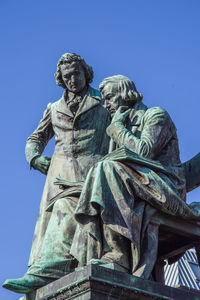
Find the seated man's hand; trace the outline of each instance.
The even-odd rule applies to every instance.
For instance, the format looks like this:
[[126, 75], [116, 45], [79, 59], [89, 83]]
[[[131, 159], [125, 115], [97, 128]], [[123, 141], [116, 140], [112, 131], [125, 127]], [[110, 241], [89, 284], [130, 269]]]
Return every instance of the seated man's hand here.
[[34, 158], [32, 162], [31, 163], [32, 167], [37, 170], [46, 175], [48, 171], [51, 160], [51, 157], [45, 156], [40, 156], [35, 158]]
[[130, 108], [129, 110], [127, 106], [120, 106], [115, 113], [112, 119], [112, 122], [110, 123], [118, 122], [122, 122], [122, 123], [124, 122], [126, 118], [129, 114], [131, 110]]

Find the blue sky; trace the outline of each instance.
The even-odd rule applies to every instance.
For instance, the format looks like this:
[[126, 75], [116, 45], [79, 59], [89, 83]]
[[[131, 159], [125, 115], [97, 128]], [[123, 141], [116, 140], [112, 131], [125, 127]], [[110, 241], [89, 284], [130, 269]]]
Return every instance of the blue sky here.
[[[0, 125], [2, 129], [1, 137], [1, 209], [0, 226], [2, 243], [0, 256], [1, 282], [8, 278], [17, 278], [22, 276], [26, 271], [33, 233], [41, 196], [45, 180], [45, 176], [29, 168], [25, 160], [24, 149], [26, 139], [35, 128], [48, 102], [53, 102], [59, 99], [62, 93], [62, 88], [56, 86], [54, 76], [56, 69], [56, 64], [61, 55], [66, 52], [76, 52], [84, 57], [86, 61], [93, 66], [95, 76], [92, 86], [97, 88], [99, 84], [105, 77], [118, 74], [126, 75], [134, 81], [138, 89], [143, 95], [145, 104], [149, 106], [161, 106], [168, 111], [177, 127], [182, 161], [189, 159], [200, 151], [200, 118], [199, 114], [200, 108], [199, 83], [200, 79], [200, 17], [200, 0], [105, 0], [97, 1], [87, 0], [83, 1], [51, 0], [1, 0], [0, 7], [0, 21], [1, 53], [0, 57], [1, 109]], [[0, 299], [7, 300], [18, 299], [17, 294], [1, 289], [0, 294]], [[198, 201], [200, 197], [200, 188], [188, 194], [188, 201]], [[45, 151], [47, 155], [51, 155], [55, 144], [52, 140]]]

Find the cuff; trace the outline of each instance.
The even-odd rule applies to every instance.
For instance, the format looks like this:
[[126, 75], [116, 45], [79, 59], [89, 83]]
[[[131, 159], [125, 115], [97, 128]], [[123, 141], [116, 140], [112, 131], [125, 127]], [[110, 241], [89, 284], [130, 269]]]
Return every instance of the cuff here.
[[30, 169], [34, 168], [32, 164], [33, 160], [41, 156], [42, 155], [36, 155], [32, 157], [29, 163], [29, 165]]

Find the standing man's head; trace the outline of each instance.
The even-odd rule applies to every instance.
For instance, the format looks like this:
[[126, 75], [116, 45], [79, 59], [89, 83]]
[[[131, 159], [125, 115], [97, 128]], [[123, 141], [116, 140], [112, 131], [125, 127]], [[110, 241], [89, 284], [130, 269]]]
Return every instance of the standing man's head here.
[[142, 99], [142, 94], [138, 93], [138, 92], [133, 81], [129, 79], [129, 78], [122, 75], [116, 75], [114, 76], [108, 77], [103, 80], [99, 86], [100, 91], [103, 99], [104, 99], [106, 107], [110, 112], [112, 116], [116, 111], [118, 107], [123, 105], [124, 106], [132, 107], [137, 102], [141, 101]]
[[56, 81], [57, 85], [58, 85], [70, 91], [70, 92], [77, 93], [81, 92], [82, 90], [92, 82], [93, 78], [93, 71], [92, 67], [87, 64], [86, 63], [82, 57], [74, 53], [66, 53], [61, 56], [61, 57], [58, 62], [57, 66], [57, 70], [55, 74]]

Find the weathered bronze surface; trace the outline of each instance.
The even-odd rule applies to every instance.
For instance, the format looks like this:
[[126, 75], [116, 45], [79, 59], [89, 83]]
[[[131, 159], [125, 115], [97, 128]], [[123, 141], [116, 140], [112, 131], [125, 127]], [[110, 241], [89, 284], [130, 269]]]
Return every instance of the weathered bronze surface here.
[[[134, 83], [127, 77], [119, 75], [106, 78], [100, 85], [100, 93], [89, 86], [93, 76], [92, 68], [88, 66], [80, 56], [67, 53], [59, 60], [56, 75], [57, 84], [66, 89], [60, 100], [48, 105], [43, 117], [34, 133], [27, 139], [26, 154], [30, 166], [47, 175], [29, 263], [29, 268], [24, 277], [5, 281], [4, 287], [20, 293], [29, 293], [73, 271], [78, 265], [96, 264], [146, 279], [163, 280], [163, 259], [167, 258], [173, 262], [186, 250], [194, 245], [200, 250], [200, 231], [197, 222], [200, 218], [200, 203], [186, 204], [186, 192], [199, 185], [199, 154], [186, 164], [181, 164], [176, 128], [167, 112], [159, 107], [148, 108], [142, 101], [142, 96], [137, 90]], [[56, 143], [55, 149], [52, 159], [41, 155], [47, 143], [54, 134]], [[186, 223], [187, 231], [182, 230]], [[102, 105], [104, 100], [106, 108]]]
[[119, 299], [124, 300], [170, 300], [174, 299], [179, 300], [187, 299], [192, 300], [200, 300], [200, 292], [182, 287], [176, 288], [169, 287], [162, 284], [151, 281], [144, 280], [140, 278], [126, 274], [96, 265], [89, 265], [69, 274], [56, 281], [53, 282], [42, 288], [38, 289], [36, 293], [32, 293], [18, 300], [64, 300], [68, 299], [83, 300], [115, 300]]
[[[39, 275], [41, 271], [43, 278], [32, 285], [30, 281], [36, 278], [30, 276], [25, 281], [31, 287], [17, 288], [15, 283], [11, 284], [16, 292], [23, 292], [27, 293], [30, 289], [46, 284], [45, 275], [47, 278], [47, 282], [56, 279], [74, 269], [78, 262], [69, 253], [71, 241], [72, 240], [76, 225], [73, 216], [73, 212], [76, 206], [77, 197], [71, 196], [71, 203], [59, 202], [54, 206], [55, 212], [50, 221], [51, 212], [46, 212], [46, 208], [50, 200], [61, 191], [59, 185], [55, 185], [54, 182], [58, 176], [71, 181], [83, 181], [85, 178], [90, 167], [107, 153], [108, 149], [108, 137], [105, 133], [107, 127], [109, 123], [110, 117], [108, 112], [102, 105], [102, 101], [100, 93], [89, 85], [93, 79], [93, 68], [86, 64], [81, 56], [71, 53], [66, 53], [60, 59], [57, 65], [57, 71], [55, 74], [57, 84], [65, 89], [62, 98], [56, 102], [48, 104], [43, 116], [37, 128], [27, 140], [26, 149], [26, 158], [31, 167], [47, 175], [46, 181], [41, 202], [39, 215], [35, 230], [34, 238], [29, 263], [28, 273], [32, 274]], [[51, 159], [41, 155], [48, 142], [55, 134], [55, 150]], [[54, 272], [52, 265], [55, 262]], [[54, 241], [55, 247], [51, 246]], [[64, 236], [64, 245], [62, 242]], [[42, 272], [40, 269], [42, 265]]]
[[148, 108], [141, 101], [141, 96], [137, 91], [133, 82], [124, 76], [119, 75], [107, 78], [99, 85], [102, 96], [113, 118], [111, 123], [107, 129], [107, 133], [110, 137], [110, 153], [91, 168], [86, 179], [75, 213], [76, 220], [81, 224], [83, 229], [88, 232], [89, 245], [94, 245], [92, 250], [88, 246], [84, 256], [83, 249], [78, 245], [82, 231], [78, 230], [73, 241], [71, 252], [83, 265], [92, 262], [102, 264], [111, 262], [123, 267], [125, 271], [146, 279], [150, 278], [153, 269], [157, 259], [158, 237], [158, 224], [150, 221], [156, 212], [159, 211], [185, 219], [199, 219], [199, 204], [188, 206], [185, 202], [186, 193], [184, 168], [180, 161], [176, 129], [168, 113], [160, 107]]

